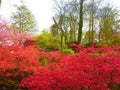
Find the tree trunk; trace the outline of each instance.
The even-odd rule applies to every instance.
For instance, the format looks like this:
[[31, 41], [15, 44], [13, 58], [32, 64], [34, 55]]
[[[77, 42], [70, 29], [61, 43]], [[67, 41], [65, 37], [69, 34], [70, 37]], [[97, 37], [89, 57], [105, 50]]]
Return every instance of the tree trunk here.
[[80, 9], [79, 16], [80, 20], [79, 18], [79, 24], [78, 37], [78, 43], [81, 43], [82, 38], [82, 34], [83, 22], [83, 4], [84, 0], [80, 0]]
[[[91, 42], [91, 17], [90, 15], [89, 22], [89, 32], [88, 39], [90, 45]], [[91, 13], [90, 14], [91, 16]]]
[[64, 38], [63, 32], [64, 33], [61, 27], [61, 46], [60, 44], [61, 48], [61, 52], [63, 50], [63, 46]]
[[92, 11], [92, 17], [91, 15], [92, 21], [92, 25], [91, 23], [92, 27], [91, 30], [92, 28], [91, 33], [91, 43], [95, 42], [94, 41], [94, 13]]

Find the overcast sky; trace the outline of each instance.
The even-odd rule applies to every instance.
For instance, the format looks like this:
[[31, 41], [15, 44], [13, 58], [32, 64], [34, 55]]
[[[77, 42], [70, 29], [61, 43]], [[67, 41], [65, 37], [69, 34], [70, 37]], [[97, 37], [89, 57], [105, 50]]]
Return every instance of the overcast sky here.
[[[41, 30], [46, 29], [48, 29], [52, 23], [52, 16], [54, 15], [53, 8], [53, 0], [23, 0], [28, 7], [32, 12], [36, 19], [39, 26], [40, 31]], [[0, 12], [0, 15], [5, 15], [2, 17], [7, 18], [10, 16], [11, 12], [15, 11], [14, 10], [14, 8], [12, 6], [15, 4], [19, 4], [19, 1], [21, 0], [3, 0]], [[120, 0], [108, 0], [114, 3], [111, 4], [115, 4], [116, 7], [119, 7], [120, 10]]]

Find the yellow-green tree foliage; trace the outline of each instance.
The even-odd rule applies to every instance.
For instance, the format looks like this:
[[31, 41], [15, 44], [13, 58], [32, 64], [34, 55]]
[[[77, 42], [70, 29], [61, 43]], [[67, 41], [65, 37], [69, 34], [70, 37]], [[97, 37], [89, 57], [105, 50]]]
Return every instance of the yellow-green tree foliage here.
[[100, 32], [100, 43], [107, 45], [117, 44], [115, 43], [119, 42], [117, 38], [119, 38], [119, 33], [118, 35], [119, 30], [118, 32], [119, 28], [118, 25], [119, 27], [119, 23], [118, 16], [119, 14], [117, 10], [109, 6], [105, 6], [107, 7], [103, 8], [102, 12], [102, 16], [100, 22], [100, 27], [101, 25]]
[[[91, 31], [89, 31], [89, 30], [85, 32], [83, 40], [83, 43], [86, 44], [88, 43], [91, 44], [91, 42], [88, 41], [93, 41], [92, 43], [93, 43], [96, 42], [97, 38], [97, 34], [95, 30]], [[89, 37], [93, 37], [94, 38], [89, 38]], [[91, 34], [92, 33], [94, 34]], [[91, 40], [89, 40], [89, 39], [90, 39]], [[93, 39], [94, 40], [92, 40], [92, 39]]]
[[37, 41], [37, 42], [40, 46], [41, 47], [47, 49], [59, 49], [60, 47], [60, 40], [59, 36], [54, 36], [56, 37], [52, 36], [51, 32], [47, 31], [48, 30], [44, 30], [41, 32], [42, 33], [34, 37]]
[[14, 26], [21, 29], [22, 30], [30, 32], [37, 31], [37, 27], [35, 19], [31, 12], [25, 5], [20, 5], [22, 6], [15, 6], [17, 10], [17, 11], [12, 14], [12, 18], [14, 22], [13, 21], [13, 26]]

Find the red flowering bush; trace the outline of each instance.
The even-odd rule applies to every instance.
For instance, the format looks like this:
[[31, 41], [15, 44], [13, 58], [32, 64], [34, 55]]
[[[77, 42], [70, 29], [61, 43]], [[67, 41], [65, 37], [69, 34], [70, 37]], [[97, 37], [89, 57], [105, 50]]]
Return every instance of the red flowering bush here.
[[[34, 73], [39, 71], [41, 69], [38, 55], [39, 53], [39, 51], [33, 47], [32, 46], [26, 47], [22, 48], [24, 47], [18, 46], [7, 46], [0, 48], [0, 85], [1, 89], [5, 88], [6, 89], [13, 89], [17, 88], [21, 79], [29, 75], [35, 74]], [[4, 81], [3, 79], [4, 77]]]
[[19, 89], [38, 90], [100, 90], [119, 90], [120, 88], [120, 46], [106, 47], [96, 48], [92, 46], [87, 48], [79, 46], [80, 50], [74, 54], [62, 54], [60, 51], [46, 52], [43, 50], [30, 45], [25, 47], [19, 46], [14, 45], [16, 46], [11, 45], [13, 46], [4, 46], [0, 48], [0, 88], [1, 90], [5, 89], [7, 90], [12, 89], [10, 90], [21, 88]]
[[74, 50], [75, 52], [79, 52], [83, 47], [83, 45], [74, 43], [70, 43], [68, 46]]
[[14, 69], [16, 68], [20, 70], [18, 71], [26, 71], [28, 72], [32, 70], [33, 71], [35, 71], [36, 68], [34, 70], [34, 67], [37, 67], [40, 65], [38, 55], [39, 54], [38, 51], [31, 46], [32, 47], [26, 47], [24, 48], [20, 46], [7, 46], [9, 47], [4, 47], [0, 48], [0, 59], [1, 63], [4, 63], [0, 65], [0, 68], [5, 69]]
[[23, 47], [21, 46], [11, 45], [13, 46], [4, 46], [0, 48], [0, 63], [1, 61], [0, 66], [0, 89], [17, 89], [21, 80], [26, 77], [30, 75], [34, 75], [36, 73], [45, 69], [46, 68], [41, 66], [43, 62], [41, 61], [45, 58], [48, 59], [48, 63], [54, 62], [58, 60], [60, 57], [61, 59], [61, 55], [59, 51], [51, 52], [48, 53], [43, 51], [41, 48], [39, 48], [32, 46]]
[[28, 39], [24, 42], [24, 46], [28, 46], [37, 45], [37, 44], [36, 40], [28, 40]]
[[[100, 49], [99, 49], [91, 47], [90, 48], [86, 48], [82, 49], [79, 53], [74, 54], [76, 55], [65, 54], [67, 55], [62, 55], [61, 58], [58, 58], [58, 61], [53, 63], [43, 67], [45, 67], [45, 69], [38, 72], [33, 75], [26, 78], [22, 80], [21, 85], [21, 86], [26, 87], [30, 90], [87, 90], [85, 89], [92, 90], [119, 90], [120, 88], [120, 52], [119, 50], [115, 50], [115, 48], [109, 48], [103, 49], [106, 47], [101, 48], [102, 51], [100, 52]], [[89, 54], [92, 53], [96, 54], [101, 53], [96, 57], [93, 55]], [[106, 54], [104, 55], [100, 54], [102, 53]], [[52, 54], [51, 56], [48, 57], [52, 57]], [[89, 51], [91, 52], [86, 52]], [[106, 50], [107, 49], [109, 50]]]

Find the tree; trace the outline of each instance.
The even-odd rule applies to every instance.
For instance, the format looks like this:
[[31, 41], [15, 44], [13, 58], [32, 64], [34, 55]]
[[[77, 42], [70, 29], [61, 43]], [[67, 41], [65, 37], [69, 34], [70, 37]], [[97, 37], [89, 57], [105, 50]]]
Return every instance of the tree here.
[[28, 8], [24, 5], [20, 5], [22, 6], [14, 6], [18, 9], [17, 10], [15, 13], [14, 12], [12, 17], [14, 22], [13, 25], [14, 26], [28, 32], [35, 31], [37, 30], [36, 26], [36, 22], [35, 19], [31, 13], [29, 9], [26, 9]]
[[78, 27], [78, 13], [79, 11], [78, 2], [75, 0], [73, 1], [68, 2], [65, 6], [65, 9], [66, 13], [65, 11], [66, 22], [67, 24], [65, 25], [68, 25], [68, 32], [69, 36], [68, 34], [68, 40], [69, 42], [73, 42], [77, 40], [76, 36], [77, 37], [76, 33], [77, 35]]
[[120, 21], [118, 18], [119, 14], [119, 11], [115, 8], [109, 4], [107, 4], [102, 8], [101, 8], [99, 12], [100, 18], [100, 25], [99, 38], [99, 42], [109, 45], [113, 44], [114, 40], [115, 40], [114, 36], [117, 35], [114, 33], [118, 32], [119, 28], [120, 29], [119, 25]]
[[85, 12], [85, 16], [86, 15], [89, 22], [89, 33], [88, 34], [89, 44], [93, 43], [94, 39], [94, 33], [93, 33], [95, 29], [95, 24], [97, 21], [98, 18], [97, 15], [98, 17], [97, 13], [99, 9], [100, 5], [101, 7], [100, 3], [101, 5], [101, 0], [88, 0], [90, 1], [87, 0], [87, 1], [84, 8]]
[[0, 19], [0, 46], [16, 45], [18, 45], [23, 46], [24, 42], [28, 39], [29, 39], [31, 35], [26, 33], [27, 32], [24, 32], [21, 30], [17, 28], [11, 26], [11, 23], [7, 21]]
[[[82, 35], [83, 19], [83, 4], [84, 0], [80, 1], [76, 0], [70, 1], [65, 1], [61, 0], [62, 3], [58, 3], [58, 2], [59, 1], [55, 0], [57, 3], [55, 3], [56, 7], [55, 8], [57, 12], [56, 11], [57, 15], [55, 15], [59, 18], [54, 20], [56, 20], [57, 21], [58, 19], [58, 22], [61, 22], [57, 24], [59, 25], [54, 25], [53, 25], [55, 29], [57, 27], [55, 26], [59, 26], [59, 31], [60, 29], [61, 27], [61, 33], [62, 31], [61, 36], [62, 34], [61, 39], [65, 38], [64, 39], [65, 43], [68, 42], [72, 42], [77, 40], [80, 44], [81, 43]], [[78, 41], [77, 39], [78, 36]], [[79, 32], [76, 32], [77, 31]]]
[[84, 0], [80, 0], [79, 4], [80, 4], [79, 19], [79, 24], [78, 37], [78, 42], [81, 43], [82, 38], [82, 34], [83, 22], [83, 4]]
[[85, 32], [83, 40], [83, 43], [87, 45], [91, 45], [92, 43], [89, 42], [89, 37], [92, 37], [88, 35], [92, 35], [90, 34], [91, 32], [93, 36], [92, 36], [93, 38], [93, 43], [96, 42], [97, 36], [96, 31], [95, 30], [91, 31], [89, 31], [89, 30]]
[[[109, 35], [116, 36], [111, 34], [115, 33], [116, 32], [112, 32], [114, 28], [115, 29], [117, 30], [119, 27], [119, 21], [117, 17], [118, 15], [118, 13], [115, 8], [114, 10], [113, 8], [112, 12], [108, 10], [106, 13], [110, 14], [109, 19], [105, 18], [103, 18], [104, 16], [102, 8], [106, 7], [105, 6], [100, 4], [106, 3], [103, 1], [105, 0], [86, 0], [86, 3], [85, 0], [68, 0], [70, 1], [64, 0], [66, 1], [60, 0], [63, 3], [60, 3], [58, 2], [59, 0], [54, 0], [57, 1], [56, 6], [56, 15], [53, 20], [54, 20], [54, 25], [52, 26], [52, 30], [54, 34], [54, 36], [56, 35], [60, 35], [61, 37], [61, 46], [62, 48], [62, 43], [71, 42], [75, 41], [76, 40], [79, 42], [77, 43], [81, 43], [82, 40], [84, 36], [82, 35], [83, 31], [82, 28], [84, 27], [86, 28], [87, 26], [84, 25], [83, 20], [87, 20], [89, 25], [88, 24], [88, 33], [85, 35], [89, 35], [85, 38], [89, 38], [87, 40], [89, 44], [93, 43], [95, 41], [100, 40], [106, 37], [106, 40], [108, 40], [107, 37], [107, 33], [113, 33], [108, 35], [109, 39], [112, 43], [114, 41], [112, 36], [112, 39], [110, 39]], [[103, 26], [104, 28], [105, 34], [101, 34], [103, 33]], [[97, 38], [94, 36], [98, 35], [98, 37]], [[110, 27], [112, 27], [112, 30], [110, 30]], [[106, 31], [109, 30], [111, 31]], [[98, 26], [100, 25], [100, 27]], [[106, 20], [108, 21], [105, 21]], [[100, 21], [100, 24], [99, 23]], [[108, 22], [110, 23], [107, 23]]]

